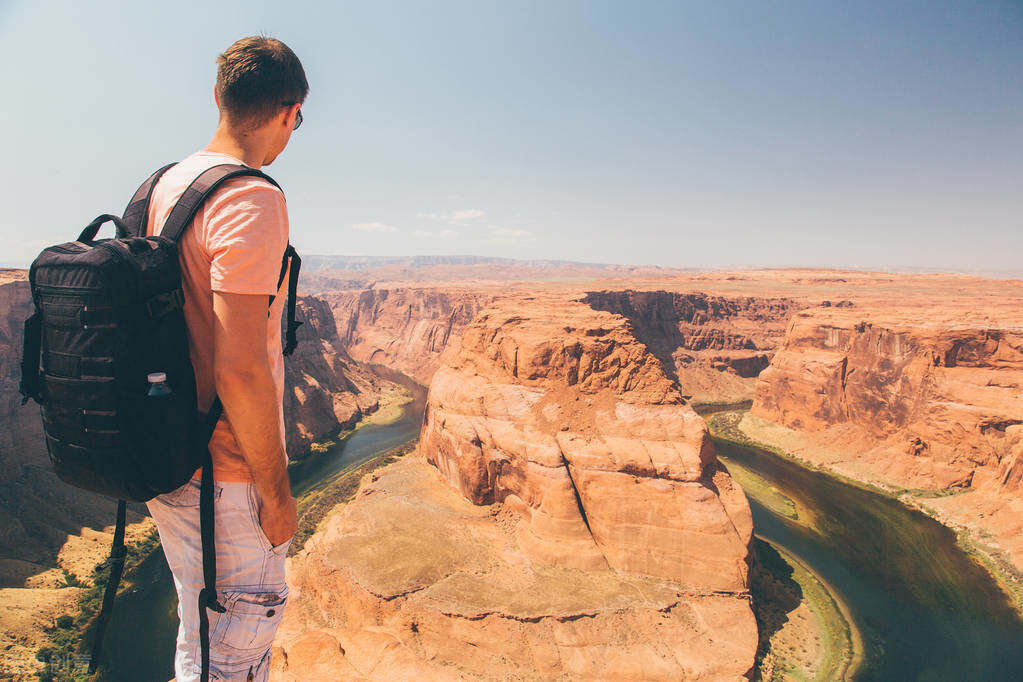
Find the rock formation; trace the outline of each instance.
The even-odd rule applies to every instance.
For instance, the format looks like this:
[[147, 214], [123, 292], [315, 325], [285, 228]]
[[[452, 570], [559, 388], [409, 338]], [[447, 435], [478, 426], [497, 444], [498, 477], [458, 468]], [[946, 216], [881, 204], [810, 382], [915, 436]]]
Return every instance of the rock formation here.
[[883, 482], [907, 488], [941, 488], [970, 485], [973, 476], [990, 477], [1009, 451], [1008, 427], [1023, 423], [1023, 332], [994, 327], [906, 321], [872, 321], [865, 310], [822, 308], [798, 314], [790, 324], [784, 344], [768, 369], [761, 373], [752, 414], [806, 432], [843, 431], [842, 440], [861, 432], [870, 450], [884, 449], [871, 466]]
[[[960, 494], [918, 495], [915, 501], [947, 525], [972, 531], [976, 546], [993, 555], [1001, 555], [1023, 575], [1023, 330], [1018, 310], [994, 320], [982, 318], [1003, 302], [964, 299], [940, 301], [940, 305], [882, 305], [809, 309], [796, 315], [770, 367], [760, 374], [752, 415], [796, 430], [800, 437], [762, 438], [848, 476], [898, 489], [945, 491]], [[758, 429], [752, 422], [746, 432]]]
[[677, 385], [622, 318], [558, 294], [500, 299], [478, 315], [434, 375], [417, 458], [408, 458], [367, 477], [354, 501], [334, 511], [290, 566], [294, 597], [278, 639], [277, 676], [283, 680], [356, 679], [737, 679], [751, 670], [758, 637], [747, 594], [752, 521], [745, 495], [718, 464], [703, 421], [686, 405]]
[[298, 302], [297, 318], [304, 322], [297, 332], [299, 343], [294, 353], [285, 361], [286, 385], [284, 401], [287, 449], [290, 458], [299, 459], [306, 455], [310, 444], [321, 436], [354, 426], [363, 416], [376, 410], [381, 395], [399, 390], [393, 383], [377, 376], [363, 364], [355, 361], [347, 353], [339, 341], [333, 314], [326, 302], [312, 296], [301, 296]]
[[695, 403], [714, 402], [736, 402], [752, 399], [757, 375], [768, 366], [776, 348], [782, 341], [786, 324], [793, 312], [802, 306], [790, 298], [730, 297], [664, 291], [604, 290], [588, 292], [584, 300], [594, 308], [620, 314], [630, 321], [636, 336], [663, 363], [667, 373], [677, 378], [683, 393]]
[[428, 383], [439, 364], [440, 356], [447, 346], [475, 316], [482, 306], [491, 300], [493, 295], [453, 286], [443, 289], [426, 288], [368, 289], [353, 291], [331, 292], [319, 294], [333, 310], [341, 343], [352, 357], [360, 361], [383, 364], [411, 376], [424, 383]]

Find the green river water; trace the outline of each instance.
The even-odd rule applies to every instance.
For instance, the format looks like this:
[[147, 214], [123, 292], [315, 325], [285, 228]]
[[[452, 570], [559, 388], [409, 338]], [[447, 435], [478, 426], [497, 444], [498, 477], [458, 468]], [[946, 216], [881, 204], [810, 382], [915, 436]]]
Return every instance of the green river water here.
[[[761, 477], [803, 509], [814, 510], [812, 527], [777, 514], [751, 498], [756, 534], [791, 551], [836, 590], [865, 640], [865, 660], [855, 679], [875, 680], [1023, 680], [1023, 623], [989, 574], [958, 547], [953, 533], [928, 517], [889, 498], [811, 470], [770, 452], [717, 439], [716, 445], [724, 463], [735, 462]], [[118, 680], [165, 682], [173, 676], [172, 661], [176, 625], [176, 597], [162, 553], [157, 551], [142, 564], [133, 589], [119, 596], [106, 648]], [[330, 451], [290, 467], [295, 496], [313, 495], [330, 480], [375, 456], [418, 436], [425, 402], [425, 389], [406, 378], [402, 382], [413, 390], [415, 399], [394, 424], [363, 426]]]
[[1023, 680], [1023, 622], [988, 571], [959, 548], [952, 530], [894, 499], [810, 469], [767, 450], [715, 438], [717, 453], [726, 466], [733, 462], [760, 476], [814, 519], [808, 525], [776, 513], [750, 496], [756, 535], [785, 547], [828, 583], [846, 605], [864, 641], [866, 659], [854, 679], [871, 680], [930, 680], [953, 681]]

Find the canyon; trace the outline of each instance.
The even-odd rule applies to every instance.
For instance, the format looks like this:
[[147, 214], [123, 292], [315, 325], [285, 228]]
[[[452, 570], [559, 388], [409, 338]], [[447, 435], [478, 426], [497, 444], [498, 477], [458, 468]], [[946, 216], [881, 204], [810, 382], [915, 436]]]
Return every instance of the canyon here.
[[361, 420], [378, 410], [381, 404], [398, 400], [403, 392], [398, 385], [379, 376], [363, 363], [352, 359], [339, 338], [333, 312], [326, 301], [312, 296], [299, 296], [296, 307], [297, 318], [304, 323], [297, 330], [298, 346], [285, 363], [285, 386], [284, 407], [287, 451], [290, 460], [302, 459], [309, 454], [311, 445], [319, 438], [353, 428]]
[[[718, 462], [695, 406], [721, 404], [752, 406], [738, 426], [748, 437], [850, 480], [878, 487], [958, 530], [1019, 587], [1023, 566], [1023, 282], [945, 274], [923, 275], [824, 270], [674, 271], [547, 263], [408, 261], [380, 264], [326, 260], [303, 277], [298, 351], [288, 363], [285, 402], [289, 457], [304, 458], [318, 439], [349, 429], [402, 391], [372, 370], [375, 363], [404, 373], [431, 387], [418, 452], [365, 476], [354, 499], [333, 509], [289, 565], [293, 596], [277, 644], [274, 679], [488, 679], [508, 677], [737, 679], [750, 672], [758, 640], [749, 597], [751, 519], [744, 494]], [[6, 590], [43, 586], [61, 595], [53, 614], [71, 603], [74, 588], [59, 588], [61, 549], [75, 538], [90, 538], [95, 562], [106, 552], [109, 505], [60, 484], [49, 472], [36, 411], [16, 396], [21, 327], [30, 303], [23, 273], [7, 271], [0, 282], [0, 394], [6, 429], [0, 447], [5, 476], [0, 501], [0, 542]], [[18, 651], [27, 656], [35, 640], [22, 638]]]
[[[950, 525], [974, 528], [990, 542], [989, 550], [1018, 563], [1021, 513], [1018, 490], [1023, 448], [1015, 305], [1021, 300], [1020, 283], [956, 276], [795, 270], [684, 274], [669, 277], [549, 282], [377, 280], [372, 288], [317, 293], [334, 308], [340, 335], [353, 357], [405, 370], [431, 387], [417, 459], [395, 463], [366, 478], [354, 500], [331, 514], [303, 553], [291, 559], [297, 596], [277, 644], [279, 679], [325, 679], [338, 670], [351, 677], [376, 679], [413, 675], [433, 679], [504, 676], [639, 677], [631, 646], [609, 647], [600, 630], [581, 623], [623, 623], [628, 643], [652, 637], [642, 624], [652, 604], [649, 582], [627, 610], [617, 598], [623, 581], [661, 581], [675, 598], [713, 591], [720, 615], [726, 593], [741, 595], [748, 584], [749, 551], [737, 552], [745, 535], [737, 502], [692, 421], [668, 425], [657, 410], [690, 417], [689, 404], [752, 404], [746, 432], [856, 481], [936, 493], [917, 505]], [[756, 628], [733, 610], [728, 634], [707, 632], [709, 649], [732, 651], [711, 668], [687, 645], [691, 632], [673, 627], [669, 637], [646, 640], [655, 650], [674, 647], [677, 668], [647, 650], [646, 676], [730, 679], [747, 672], [741, 646]], [[704, 509], [673, 526], [668, 520], [681, 499], [686, 510]], [[737, 536], [705, 534], [726, 516]], [[707, 490], [708, 475], [717, 500], [690, 496], [685, 486]], [[546, 609], [528, 596], [540, 590]], [[705, 535], [694, 551], [693, 533]]]
[[574, 297], [556, 293], [501, 297], [486, 307], [464, 329], [433, 375], [417, 454], [367, 476], [354, 500], [328, 516], [304, 550], [290, 560], [292, 599], [278, 638], [277, 677], [283, 680], [332, 679], [338, 674], [371, 679], [539, 679], [563, 676], [570, 679], [737, 679], [751, 672], [758, 638], [748, 593], [752, 522], [746, 497], [717, 462], [705, 424], [685, 402], [677, 384], [621, 316], [597, 310]]

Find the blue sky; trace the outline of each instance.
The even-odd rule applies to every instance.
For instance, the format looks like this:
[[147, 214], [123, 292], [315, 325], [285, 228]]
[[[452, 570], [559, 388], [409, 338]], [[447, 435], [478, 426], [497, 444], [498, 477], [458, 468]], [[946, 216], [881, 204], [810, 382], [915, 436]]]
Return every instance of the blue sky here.
[[6, 158], [0, 169], [5, 211], [0, 224], [0, 263], [25, 266], [42, 246], [69, 239], [97, 213], [120, 210], [138, 183], [155, 167], [205, 146], [217, 121], [212, 94], [216, 55], [238, 37], [263, 31], [287, 42], [303, 60], [311, 86], [304, 122], [285, 154], [267, 170], [286, 188], [295, 244], [302, 252], [381, 255], [466, 254], [697, 267], [737, 264], [1023, 270], [1023, 4], [1008, 0], [890, 2], [427, 2], [305, 3], [299, 2], [133, 3], [0, 0], [0, 119]]

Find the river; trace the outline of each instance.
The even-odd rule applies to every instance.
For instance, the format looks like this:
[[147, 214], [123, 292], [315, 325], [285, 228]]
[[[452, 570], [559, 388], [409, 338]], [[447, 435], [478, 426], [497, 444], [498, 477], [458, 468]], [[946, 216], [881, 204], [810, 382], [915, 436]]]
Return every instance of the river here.
[[[865, 660], [856, 677], [863, 680], [1023, 680], [1023, 622], [988, 573], [960, 549], [952, 532], [932, 519], [892, 499], [814, 471], [768, 451], [714, 439], [723, 462], [738, 464], [763, 479], [794, 504], [800, 518], [795, 521], [759, 503], [754, 492], [750, 498], [757, 535], [792, 552], [830, 585], [846, 605], [865, 643]], [[115, 679], [136, 682], [164, 682], [173, 676], [171, 660], [177, 621], [175, 593], [161, 552], [155, 552], [141, 565], [135, 587], [118, 598], [105, 650], [117, 661]], [[415, 399], [394, 423], [365, 425], [329, 451], [290, 466], [289, 472], [296, 497], [313, 496], [332, 479], [371, 458], [418, 436], [427, 390], [403, 375], [381, 368], [378, 372], [409, 387]]]
[[829, 584], [846, 605], [865, 642], [865, 659], [856, 680], [1023, 680], [1023, 622], [990, 574], [960, 548], [952, 531], [931, 518], [891, 498], [810, 469], [769, 451], [715, 438], [717, 453], [726, 466], [735, 463], [756, 474], [793, 502], [800, 518], [795, 521], [759, 502], [755, 493], [749, 494], [756, 535], [787, 548]]

